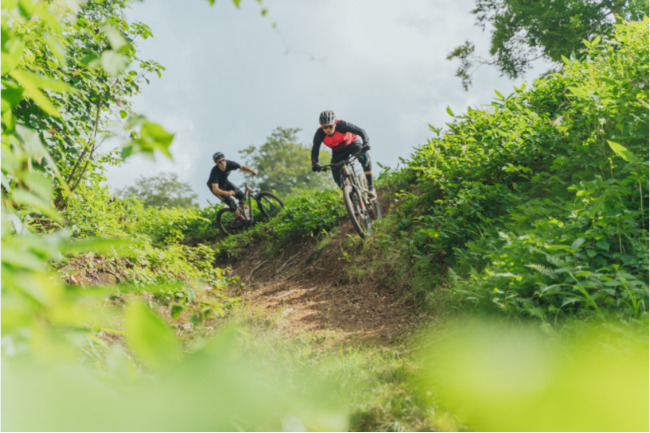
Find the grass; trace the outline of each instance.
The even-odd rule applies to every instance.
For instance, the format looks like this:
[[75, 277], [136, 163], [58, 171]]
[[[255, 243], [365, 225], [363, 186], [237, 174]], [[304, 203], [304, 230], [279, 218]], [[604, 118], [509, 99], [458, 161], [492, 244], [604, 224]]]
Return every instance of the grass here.
[[270, 316], [259, 311], [246, 311], [242, 307], [231, 319], [241, 330], [247, 349], [253, 353], [262, 353], [270, 366], [282, 364], [286, 370], [294, 372], [309, 371], [304, 378], [310, 383], [303, 383], [307, 387], [327, 387], [345, 407], [349, 418], [349, 430], [354, 431], [431, 431], [435, 430], [458, 431], [459, 426], [453, 415], [439, 408], [432, 396], [420, 391], [414, 376], [418, 369], [405, 346], [382, 346], [341, 342], [340, 336], [334, 331], [313, 333], [305, 332], [295, 336], [288, 335], [279, 324], [279, 316]]

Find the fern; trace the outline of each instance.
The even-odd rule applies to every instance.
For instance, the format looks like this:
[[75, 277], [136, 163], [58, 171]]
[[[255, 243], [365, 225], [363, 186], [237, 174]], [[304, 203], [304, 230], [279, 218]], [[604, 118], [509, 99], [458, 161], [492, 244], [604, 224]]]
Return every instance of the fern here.
[[538, 264], [527, 264], [526, 267], [533, 269], [540, 273], [540, 274], [548, 276], [550, 278], [554, 278], [556, 277], [558, 272], [557, 271], [543, 266]]

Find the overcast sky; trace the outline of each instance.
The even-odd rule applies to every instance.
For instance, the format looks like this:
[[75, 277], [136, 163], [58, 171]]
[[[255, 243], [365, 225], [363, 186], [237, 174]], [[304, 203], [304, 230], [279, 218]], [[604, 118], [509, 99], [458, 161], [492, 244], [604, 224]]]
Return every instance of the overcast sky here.
[[[266, 0], [261, 4], [252, 0], [242, 0], [239, 10], [228, 0], [217, 0], [214, 6], [203, 0], [147, 0], [132, 7], [129, 16], [150, 26], [155, 37], [138, 43], [141, 56], [157, 61], [167, 68], [160, 79], [155, 75], [134, 101], [134, 109], [176, 134], [171, 150], [173, 162], [159, 155], [154, 163], [142, 157], [134, 157], [120, 167], [107, 170], [109, 186], [112, 190], [132, 185], [139, 176], [152, 176], [162, 172], [174, 172], [198, 194], [201, 207], [217, 202], [206, 186], [214, 151], [223, 151], [228, 159], [242, 161], [237, 151], [252, 145], [262, 145], [276, 126], [299, 128], [298, 141], [311, 146], [320, 111], [332, 109], [338, 117], [366, 129], [370, 137], [372, 160], [386, 166], [397, 167], [400, 157], [408, 160], [415, 148], [426, 143], [432, 135], [428, 125], [442, 127], [451, 120], [446, 111], [447, 105], [456, 113], [491, 103], [495, 89], [506, 95], [524, 81], [530, 83], [542, 71], [534, 70], [524, 79], [512, 81], [500, 76], [494, 68], [482, 66], [475, 75], [473, 87], [466, 93], [454, 73], [458, 63], [445, 60], [448, 52], [468, 39], [476, 43], [478, 52], [487, 57], [489, 35], [474, 25], [473, 0]], [[230, 177], [237, 183], [243, 182], [244, 176], [238, 173]], [[266, 17], [261, 16], [261, 6], [269, 9]]]

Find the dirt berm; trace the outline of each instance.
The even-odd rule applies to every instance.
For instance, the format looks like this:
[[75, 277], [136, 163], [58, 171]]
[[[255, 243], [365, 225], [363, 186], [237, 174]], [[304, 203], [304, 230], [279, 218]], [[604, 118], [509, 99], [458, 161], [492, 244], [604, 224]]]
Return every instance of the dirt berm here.
[[[324, 241], [309, 238], [293, 242], [277, 253], [266, 253], [256, 245], [251, 245], [234, 261], [219, 263], [220, 267], [230, 267], [232, 275], [238, 275], [244, 284], [232, 294], [242, 297], [242, 306], [252, 313], [276, 319], [279, 325], [292, 335], [304, 332], [322, 333], [343, 341], [349, 341], [386, 343], [396, 341], [407, 334], [424, 316], [415, 306], [413, 300], [402, 291], [393, 289], [382, 281], [381, 276], [357, 277], [348, 271], [350, 265], [349, 256], [362, 253], [361, 245], [347, 238], [357, 236], [349, 220], [345, 216], [341, 221], [335, 235]], [[355, 266], [359, 266], [359, 260], [355, 260]]]

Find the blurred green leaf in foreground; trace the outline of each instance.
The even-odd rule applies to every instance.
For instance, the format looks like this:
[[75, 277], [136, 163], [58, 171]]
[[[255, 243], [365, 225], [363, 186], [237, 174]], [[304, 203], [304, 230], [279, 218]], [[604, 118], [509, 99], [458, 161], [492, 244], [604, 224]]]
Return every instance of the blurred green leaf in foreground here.
[[[309, 374], [298, 380], [295, 371], [289, 372], [281, 365], [243, 347], [237, 330], [231, 329], [221, 333], [217, 338], [184, 359], [179, 361], [174, 344], [164, 336], [165, 344], [156, 344], [157, 353], [150, 350], [141, 333], [153, 330], [152, 321], [157, 321], [144, 305], [137, 303], [129, 308], [130, 323], [127, 327], [128, 340], [142, 359], [157, 366], [146, 374], [137, 374], [130, 354], [114, 346], [107, 359], [106, 369], [103, 373], [79, 364], [49, 363], [37, 365], [34, 361], [19, 357], [3, 359], [2, 367], [3, 431], [283, 431], [346, 431], [348, 426], [347, 410], [335, 399], [331, 389]], [[169, 350], [160, 352], [161, 345]]]
[[647, 333], [605, 324], [566, 331], [549, 337], [539, 329], [474, 321], [470, 324], [453, 323], [445, 325], [446, 332], [434, 332], [429, 338], [423, 353], [423, 373], [420, 378], [422, 387], [430, 393], [435, 392], [472, 430], [481, 431], [648, 431], [649, 401], [648, 348]]

